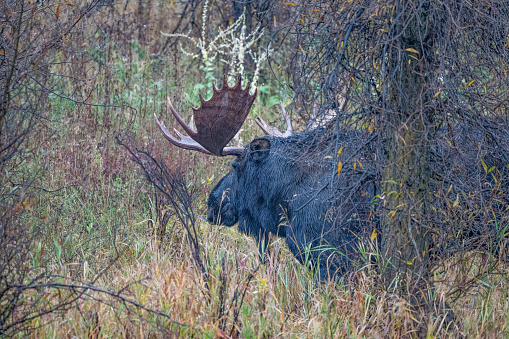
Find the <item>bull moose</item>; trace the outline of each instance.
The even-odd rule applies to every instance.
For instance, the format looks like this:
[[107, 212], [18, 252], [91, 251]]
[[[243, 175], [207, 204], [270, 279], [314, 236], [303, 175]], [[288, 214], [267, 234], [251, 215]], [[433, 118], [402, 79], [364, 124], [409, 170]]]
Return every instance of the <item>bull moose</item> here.
[[[169, 107], [173, 115], [188, 135], [184, 136], [176, 130], [173, 136], [154, 114], [158, 126], [167, 140], [175, 146], [217, 156], [233, 156], [232, 169], [213, 189], [208, 200], [208, 221], [213, 224], [232, 226], [236, 224], [241, 232], [254, 236], [262, 248], [267, 242], [270, 233], [285, 238], [287, 245], [296, 258], [302, 262], [308, 260], [319, 267], [319, 275], [323, 278], [342, 274], [359, 254], [359, 245], [376, 233], [379, 218], [376, 214], [376, 198], [380, 192], [380, 173], [376, 164], [371, 134], [351, 129], [337, 129], [332, 132], [328, 129], [318, 128], [294, 134], [291, 122], [282, 105], [281, 109], [287, 124], [287, 130], [283, 133], [257, 118], [256, 122], [266, 135], [255, 139], [247, 145], [231, 147], [226, 146], [240, 129], [249, 112], [257, 93], [249, 94], [249, 84], [242, 90], [240, 75], [235, 85], [229, 88], [225, 77], [221, 91], [214, 86], [211, 100], [204, 100], [200, 93], [201, 106], [193, 109], [196, 129], [185, 123], [168, 99]], [[436, 146], [435, 161], [448, 171], [456, 161], [450, 147]], [[442, 171], [439, 166], [436, 170], [437, 175]]]
[[[173, 144], [179, 147], [217, 156], [233, 156], [232, 169], [213, 189], [208, 200], [208, 222], [230, 226], [237, 224], [240, 231], [254, 236], [262, 247], [267, 244], [269, 233], [285, 238], [291, 251], [300, 262], [307, 260], [320, 265], [320, 275], [326, 275], [344, 271], [358, 251], [359, 240], [372, 233], [374, 225], [370, 220], [372, 213], [372, 203], [377, 189], [374, 170], [368, 165], [374, 162], [364, 159], [370, 152], [359, 152], [359, 144], [365, 151], [369, 146], [369, 139], [356, 131], [341, 131], [341, 140], [351, 140], [350, 145], [342, 145], [341, 158], [346, 163], [354, 163], [356, 158], [360, 165], [355, 169], [351, 166], [344, 166], [339, 177], [336, 172], [337, 160], [333, 157], [331, 148], [337, 135], [318, 129], [305, 133], [294, 133], [290, 119], [281, 105], [288, 128], [283, 134], [260, 119], [255, 120], [267, 135], [241, 147], [225, 147], [241, 127], [257, 94], [249, 95], [249, 84], [242, 90], [240, 76], [235, 86], [229, 87], [225, 78], [221, 91], [214, 87], [212, 99], [205, 101], [200, 93], [201, 107], [193, 108], [196, 129], [186, 124], [170, 102], [169, 106], [173, 115], [189, 136], [185, 136], [176, 131], [174, 136], [155, 115], [156, 121], [164, 136]], [[348, 178], [348, 185], [338, 185], [343, 178]], [[315, 161], [317, 154], [321, 156], [321, 161]]]

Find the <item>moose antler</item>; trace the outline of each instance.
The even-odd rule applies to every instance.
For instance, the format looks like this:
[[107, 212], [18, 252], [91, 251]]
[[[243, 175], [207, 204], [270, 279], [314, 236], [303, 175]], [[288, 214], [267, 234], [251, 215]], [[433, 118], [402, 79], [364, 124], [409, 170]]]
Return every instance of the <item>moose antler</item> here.
[[252, 95], [249, 94], [249, 83], [243, 91], [241, 87], [241, 78], [240, 74], [234, 87], [229, 87], [225, 76], [221, 90], [217, 90], [213, 83], [213, 97], [209, 100], [204, 100], [200, 92], [199, 94], [201, 105], [197, 108], [193, 108], [193, 113], [196, 127], [196, 131], [191, 125], [187, 125], [175, 109], [168, 98], [169, 108], [176, 119], [189, 136], [185, 136], [174, 129], [176, 137], [168, 131], [163, 122], [160, 122], [154, 113], [155, 120], [166, 139], [176, 146], [186, 149], [198, 151], [215, 156], [240, 155], [244, 152], [244, 147], [225, 147], [240, 129], [247, 116], [252, 105], [256, 97], [257, 91]]
[[276, 127], [272, 127], [265, 122], [262, 118], [258, 117], [255, 120], [259, 127], [268, 135], [279, 137], [287, 137], [292, 135], [294, 130], [293, 127], [291, 120], [285, 110], [281, 102], [279, 102], [287, 127], [287, 129], [285, 133], [280, 132]]

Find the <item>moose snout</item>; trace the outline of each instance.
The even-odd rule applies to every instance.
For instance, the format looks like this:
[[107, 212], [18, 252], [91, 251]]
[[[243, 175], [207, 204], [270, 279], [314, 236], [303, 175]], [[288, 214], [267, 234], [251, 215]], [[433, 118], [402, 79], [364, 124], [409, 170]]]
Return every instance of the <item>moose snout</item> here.
[[236, 224], [238, 220], [238, 216], [235, 208], [230, 204], [225, 204], [219, 208], [209, 208], [207, 215], [207, 221], [212, 224], [216, 225], [218, 224], [230, 227]]
[[211, 224], [216, 224], [217, 220], [217, 218], [213, 211], [210, 208], [207, 215], [207, 221]]

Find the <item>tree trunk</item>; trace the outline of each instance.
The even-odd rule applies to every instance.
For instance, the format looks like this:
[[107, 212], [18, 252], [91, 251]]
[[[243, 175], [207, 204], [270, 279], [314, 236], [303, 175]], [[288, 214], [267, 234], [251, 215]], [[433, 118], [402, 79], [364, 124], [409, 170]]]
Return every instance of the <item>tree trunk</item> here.
[[431, 173], [429, 165], [430, 151], [429, 130], [432, 117], [430, 111], [426, 109], [426, 61], [423, 55], [422, 41], [426, 34], [425, 18], [415, 15], [415, 8], [399, 4], [397, 7], [403, 12], [399, 15], [400, 25], [407, 25], [404, 34], [388, 49], [386, 63], [388, 79], [385, 121], [386, 143], [385, 147], [386, 157], [386, 165], [383, 172], [382, 190], [383, 194], [382, 241], [382, 252], [385, 257], [385, 279], [389, 285], [397, 275], [408, 281], [408, 274], [412, 275], [411, 284], [406, 287], [414, 286], [421, 276], [426, 275], [428, 240], [425, 218], [428, 207], [428, 196]]

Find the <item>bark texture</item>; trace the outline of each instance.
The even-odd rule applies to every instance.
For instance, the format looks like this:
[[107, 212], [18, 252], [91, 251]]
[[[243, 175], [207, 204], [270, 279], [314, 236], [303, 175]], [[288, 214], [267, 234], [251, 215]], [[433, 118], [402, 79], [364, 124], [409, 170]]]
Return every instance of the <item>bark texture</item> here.
[[429, 161], [430, 155], [429, 128], [432, 123], [432, 114], [426, 107], [426, 61], [422, 43], [428, 33], [425, 16], [416, 13], [425, 13], [422, 8], [416, 9], [411, 6], [402, 5], [395, 7], [402, 13], [398, 13], [396, 25], [406, 25], [400, 30], [404, 33], [396, 40], [397, 45], [391, 48], [387, 54], [387, 72], [390, 76], [391, 82], [387, 88], [388, 96], [386, 103], [386, 165], [384, 169], [382, 186], [384, 211], [382, 222], [382, 247], [387, 263], [385, 278], [389, 284], [399, 274], [417, 274], [418, 278], [426, 272], [427, 251], [428, 247], [426, 222], [428, 193], [431, 176]]

